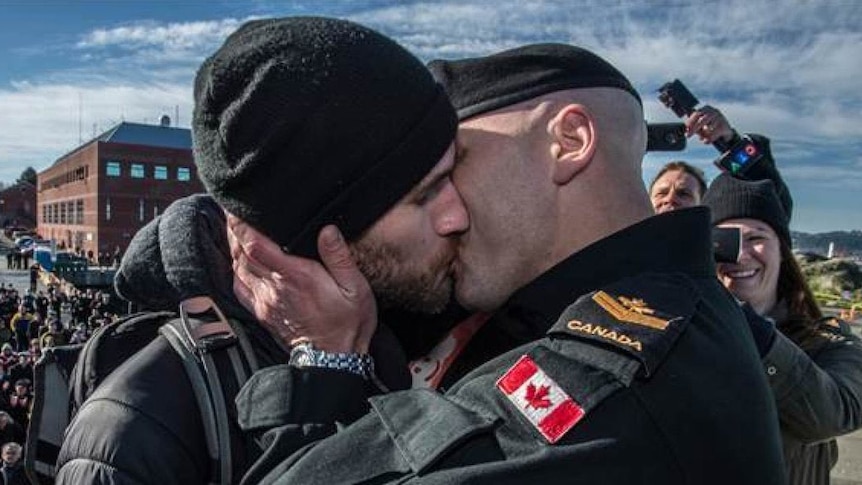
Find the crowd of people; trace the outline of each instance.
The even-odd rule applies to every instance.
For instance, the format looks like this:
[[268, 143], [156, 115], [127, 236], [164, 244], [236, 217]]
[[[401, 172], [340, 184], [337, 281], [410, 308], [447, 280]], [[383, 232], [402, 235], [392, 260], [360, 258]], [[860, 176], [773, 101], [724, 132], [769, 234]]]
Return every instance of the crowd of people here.
[[[336, 19], [301, 17], [250, 21], [234, 32], [197, 72], [193, 123], [195, 162], [208, 193], [180, 199], [136, 234], [120, 263], [115, 283], [119, 295], [143, 310], [177, 310], [204, 316], [215, 304], [228, 321], [191, 329], [202, 353], [225, 347], [253, 362], [247, 370], [228, 364], [212, 368], [231, 412], [203, 414], [179, 351], [166, 331], [109, 376], [79, 409], [67, 429], [56, 467], [57, 483], [520, 483], [827, 484], [837, 455], [835, 437], [862, 427], [862, 343], [844, 322], [822, 316], [793, 258], [789, 229], [793, 203], [764, 136], [749, 135], [767, 156], [743, 173], [723, 173], [709, 184], [700, 170], [681, 160], [668, 165], [645, 188], [641, 169], [646, 141], [642, 99], [622, 72], [591, 51], [565, 44], [532, 44], [477, 58], [421, 62], [394, 41], [359, 24]], [[86, 339], [108, 303], [99, 294], [24, 293], [0, 289], [10, 387], [0, 423], [13, 434], [30, 397], [25, 376], [41, 347]], [[730, 146], [740, 137], [720, 111], [707, 105], [686, 117], [687, 136]], [[742, 236], [736, 262], [714, 262], [712, 228], [736, 228]], [[214, 443], [210, 421], [219, 421], [231, 440]], [[236, 386], [218, 373], [244, 374]], [[73, 323], [58, 325], [65, 304]]]
[[[9, 475], [4, 483], [29, 483], [12, 481], [14, 465], [21, 456], [21, 448], [27, 441], [26, 431], [28, 427], [33, 400], [34, 365], [42, 355], [43, 350], [51, 347], [85, 342], [95, 329], [118, 318], [111, 303], [111, 296], [109, 292], [98, 290], [73, 290], [67, 293], [51, 285], [46, 291], [40, 290], [33, 292], [28, 289], [21, 293], [10, 284], [0, 284], [0, 435], [4, 464], [11, 469], [2, 472]], [[11, 458], [17, 458], [10, 464]]]

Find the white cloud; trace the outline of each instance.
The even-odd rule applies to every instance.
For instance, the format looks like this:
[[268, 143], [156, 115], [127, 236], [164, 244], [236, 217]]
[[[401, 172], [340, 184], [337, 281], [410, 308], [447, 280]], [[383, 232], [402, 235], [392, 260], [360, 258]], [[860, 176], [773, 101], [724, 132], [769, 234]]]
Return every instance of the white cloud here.
[[45, 169], [60, 156], [78, 146], [81, 139], [86, 141], [108, 129], [114, 124], [124, 120], [128, 121], [156, 123], [161, 114], [167, 114], [174, 118], [177, 105], [180, 113], [180, 125], [188, 126], [191, 110], [191, 94], [189, 86], [172, 84], [118, 85], [87, 86], [77, 85], [38, 85], [19, 83], [10, 90], [0, 90], [0, 103], [4, 108], [0, 113], [0, 158], [0, 180], [14, 180], [25, 166], [32, 166], [38, 170]]
[[805, 183], [808, 187], [816, 187], [824, 189], [830, 189], [850, 190], [854, 191], [862, 197], [862, 191], [859, 190], [862, 185], [862, 173], [850, 163], [840, 166], [828, 165], [819, 165], [815, 164], [800, 166], [792, 166], [783, 168], [782, 173], [787, 179]]
[[[672, 121], [674, 115], [656, 101], [654, 90], [669, 79], [681, 78], [703, 102], [721, 108], [736, 127], [769, 135], [791, 187], [847, 188], [860, 183], [862, 124], [862, 65], [856, 52], [862, 41], [862, 2], [772, 2], [768, 1], [682, 2], [486, 0], [461, 0], [371, 4], [344, 3], [327, 11], [333, 15], [343, 14], [394, 37], [424, 60], [482, 55], [530, 42], [568, 42], [594, 50], [622, 69], [642, 92], [647, 120]], [[163, 111], [173, 115], [174, 106], [179, 105], [181, 122], [190, 118], [192, 80], [199, 63], [244, 21], [253, 17], [232, 16], [221, 20], [164, 23], [136, 20], [83, 32], [69, 55], [80, 62], [69, 69], [40, 72], [38, 79], [22, 79], [0, 92], [0, 180], [15, 179], [23, 162], [41, 168], [78, 144], [78, 98], [82, 99], [82, 133], [89, 139], [94, 122], [98, 131], [123, 118], [130, 121], [155, 120]], [[686, 152], [647, 156], [644, 167], [645, 177], [670, 158], [687, 158], [710, 170], [714, 151], [694, 141]], [[312, 13], [317, 6], [296, 7], [278, 4], [269, 11]], [[33, 46], [28, 52], [38, 53], [41, 46]]]
[[[669, 79], [682, 78], [702, 101], [720, 106], [736, 124], [749, 129], [796, 138], [816, 136], [830, 140], [862, 136], [862, 93], [858, 88], [862, 67], [855, 53], [862, 40], [862, 4], [848, 2], [818, 3], [795, 3], [777, 9], [774, 2], [724, 2], [720, 4], [654, 4], [591, 2], [547, 2], [500, 0], [491, 9], [486, 2], [425, 2], [367, 10], [351, 18], [389, 33], [425, 59], [481, 55], [529, 42], [553, 41], [574, 43], [594, 50], [621, 67], [651, 103], [654, 90]], [[658, 112], [648, 108], [649, 116]]]
[[122, 26], [97, 29], [85, 34], [77, 44], [80, 62], [76, 67], [42, 73], [38, 79], [14, 81], [0, 92], [0, 154], [0, 180], [15, 180], [24, 166], [34, 166], [38, 171], [46, 168], [62, 155], [121, 121], [148, 122], [155, 123], [162, 114], [168, 114], [174, 119], [178, 106], [181, 126], [188, 126], [192, 109], [192, 81], [196, 70], [204, 58], [245, 20], [231, 18], [216, 21], [161, 24], [149, 21], [132, 23]]
[[221, 41], [247, 19], [231, 19], [222, 20], [163, 24], [150, 21], [138, 22], [123, 26], [97, 29], [87, 34], [76, 44], [79, 49], [94, 49], [115, 46], [129, 50], [145, 47], [155, 47], [163, 51], [175, 50], [188, 51], [210, 46], [214, 43]]
[[[82, 69], [97, 70], [102, 75], [111, 76], [123, 83], [135, 83], [147, 80], [158, 82], [188, 82], [204, 58], [211, 53], [241, 24], [256, 17], [249, 16], [241, 19], [233, 18], [209, 21], [196, 21], [180, 23], [160, 23], [152, 21], [136, 21], [125, 25], [96, 29], [83, 35], [76, 45], [74, 55], [80, 56]], [[74, 75], [74, 71], [58, 73], [54, 75]]]

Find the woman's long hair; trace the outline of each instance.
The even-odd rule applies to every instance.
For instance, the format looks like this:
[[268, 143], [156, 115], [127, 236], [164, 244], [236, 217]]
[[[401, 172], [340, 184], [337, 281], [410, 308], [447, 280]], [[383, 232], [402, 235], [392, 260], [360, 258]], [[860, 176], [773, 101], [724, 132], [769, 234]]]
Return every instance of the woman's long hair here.
[[778, 323], [779, 330], [804, 350], [817, 334], [818, 321], [823, 315], [789, 246], [783, 241], [779, 241], [781, 258], [781, 262], [777, 287], [777, 301], [787, 306], [787, 318]]

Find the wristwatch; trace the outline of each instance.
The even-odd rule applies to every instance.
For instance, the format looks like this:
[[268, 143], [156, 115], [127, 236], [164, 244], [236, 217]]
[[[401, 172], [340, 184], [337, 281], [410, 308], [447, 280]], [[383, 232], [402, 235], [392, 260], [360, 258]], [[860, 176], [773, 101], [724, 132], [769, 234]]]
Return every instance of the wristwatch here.
[[370, 354], [328, 352], [315, 348], [310, 341], [301, 341], [292, 346], [289, 361], [289, 365], [299, 368], [312, 367], [319, 367], [345, 371], [362, 376], [367, 379], [373, 375], [374, 369], [374, 362]]

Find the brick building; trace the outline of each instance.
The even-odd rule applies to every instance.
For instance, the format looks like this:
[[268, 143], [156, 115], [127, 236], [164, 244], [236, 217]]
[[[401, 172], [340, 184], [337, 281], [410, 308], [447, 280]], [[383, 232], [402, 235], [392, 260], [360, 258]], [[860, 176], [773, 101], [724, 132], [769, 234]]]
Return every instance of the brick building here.
[[0, 227], [20, 227], [31, 229], [36, 227], [36, 212], [37, 200], [36, 187], [26, 181], [20, 181], [15, 184], [0, 191]]
[[133, 236], [140, 228], [159, 214], [175, 199], [205, 190], [197, 177], [191, 150], [191, 135], [188, 129], [170, 127], [168, 117], [164, 117], [161, 126], [123, 122], [58, 159], [54, 165], [38, 174], [38, 232], [43, 238], [54, 239], [59, 247], [82, 250], [93, 255], [112, 254], [117, 250], [124, 252]]

